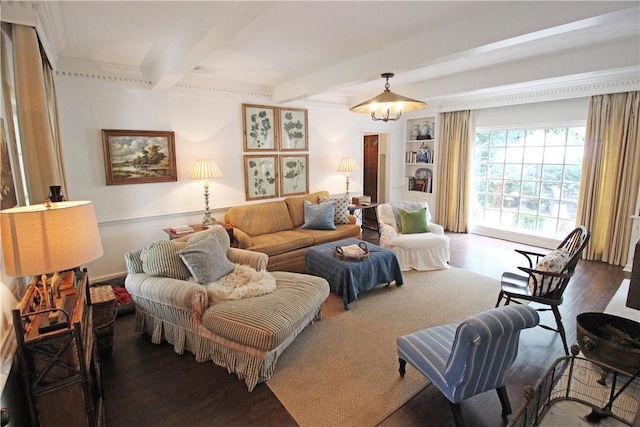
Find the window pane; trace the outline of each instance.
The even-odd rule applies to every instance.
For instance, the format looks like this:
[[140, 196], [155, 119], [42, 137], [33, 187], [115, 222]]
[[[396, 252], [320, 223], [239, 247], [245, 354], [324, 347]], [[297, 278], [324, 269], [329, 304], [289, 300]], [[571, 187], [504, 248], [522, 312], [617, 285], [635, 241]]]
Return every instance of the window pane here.
[[522, 168], [523, 170], [522, 164], [513, 164], [509, 163], [504, 165], [504, 177], [508, 179], [520, 179], [522, 175]]
[[528, 163], [542, 163], [544, 151], [543, 147], [537, 146], [529, 146], [525, 147], [524, 156], [524, 160]]
[[544, 129], [537, 129], [535, 130], [528, 130], [526, 133], [526, 137], [525, 144], [528, 146], [544, 146], [545, 134]]
[[504, 132], [492, 132], [491, 135], [491, 144], [489, 145], [496, 146], [504, 146], [506, 141], [506, 131], [502, 131]]
[[532, 180], [540, 180], [541, 178], [542, 166], [539, 164], [528, 164], [528, 163], [523, 165], [523, 179]]
[[505, 148], [491, 148], [489, 152], [489, 154], [488, 158], [490, 162], [504, 162], [505, 160]]
[[550, 146], [564, 146], [566, 142], [566, 128], [556, 128], [554, 129], [547, 129], [546, 134], [545, 145]]
[[502, 163], [492, 163], [488, 165], [488, 169], [487, 176], [489, 178], [502, 178], [504, 175], [504, 164]]

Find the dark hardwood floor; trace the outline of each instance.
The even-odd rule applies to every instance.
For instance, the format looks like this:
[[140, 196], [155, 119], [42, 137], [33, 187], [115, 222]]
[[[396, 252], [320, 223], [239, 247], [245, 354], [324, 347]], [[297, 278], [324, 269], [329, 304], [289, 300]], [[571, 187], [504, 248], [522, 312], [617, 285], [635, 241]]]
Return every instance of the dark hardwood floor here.
[[[243, 381], [210, 362], [198, 364], [190, 353], [180, 356], [174, 353], [171, 344], [153, 345], [148, 337], [134, 333], [135, 319], [133, 314], [116, 319], [113, 353], [102, 360], [102, 372], [108, 426], [173, 426], [178, 425], [203, 426], [296, 426], [295, 422], [265, 384], [260, 384], [249, 394]], [[589, 311], [603, 311], [624, 277], [622, 268], [598, 262], [580, 261], [561, 308], [569, 344], [575, 341], [575, 318], [578, 313]], [[521, 335], [519, 355], [508, 375], [507, 388], [514, 413], [524, 400], [522, 389], [523, 385], [533, 385], [556, 358], [563, 355], [562, 345], [559, 334], [537, 327], [524, 331]], [[526, 248], [521, 244], [474, 235], [450, 233], [451, 243], [451, 265], [498, 279], [505, 270], [513, 269], [522, 261], [513, 248]], [[454, 425], [447, 399], [433, 386], [428, 386], [379, 425], [384, 427], [439, 426]], [[462, 412], [469, 426], [500, 426], [508, 422], [500, 416], [500, 404], [496, 393], [490, 391], [462, 402]], [[553, 318], [549, 311], [541, 314], [541, 321], [553, 324]], [[367, 231], [364, 238], [377, 244], [377, 235]], [[465, 303], [464, 295], [450, 295], [461, 304]]]

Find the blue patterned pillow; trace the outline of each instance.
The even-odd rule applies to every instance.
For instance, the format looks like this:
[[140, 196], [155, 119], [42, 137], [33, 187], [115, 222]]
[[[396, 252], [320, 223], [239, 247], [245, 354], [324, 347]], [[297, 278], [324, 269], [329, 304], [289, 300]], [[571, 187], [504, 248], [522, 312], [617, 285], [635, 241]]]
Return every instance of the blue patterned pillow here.
[[319, 196], [319, 203], [335, 201], [336, 203], [335, 207], [334, 220], [334, 224], [349, 224], [348, 214], [349, 212], [348, 210], [349, 200], [348, 196], [338, 197], [329, 197]]
[[304, 229], [329, 230], [335, 230], [336, 228], [334, 222], [335, 206], [335, 202], [326, 202], [318, 204], [314, 204], [306, 200], [304, 202], [304, 224], [300, 227]]

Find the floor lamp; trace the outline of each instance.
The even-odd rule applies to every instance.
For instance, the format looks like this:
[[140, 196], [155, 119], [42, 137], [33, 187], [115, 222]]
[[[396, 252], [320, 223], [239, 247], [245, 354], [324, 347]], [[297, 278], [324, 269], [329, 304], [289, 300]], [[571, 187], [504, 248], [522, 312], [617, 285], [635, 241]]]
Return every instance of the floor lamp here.
[[215, 161], [208, 159], [198, 159], [196, 162], [191, 175], [191, 179], [200, 179], [204, 180], [205, 213], [201, 224], [207, 226], [216, 224], [216, 219], [211, 217], [211, 213], [209, 209], [209, 179], [214, 178], [218, 178], [223, 176]]
[[349, 185], [350, 173], [357, 170], [358, 172], [359, 168], [354, 158], [349, 157], [343, 157], [338, 168], [338, 172], [345, 172], [346, 176], [346, 193], [347, 199], [349, 194]]

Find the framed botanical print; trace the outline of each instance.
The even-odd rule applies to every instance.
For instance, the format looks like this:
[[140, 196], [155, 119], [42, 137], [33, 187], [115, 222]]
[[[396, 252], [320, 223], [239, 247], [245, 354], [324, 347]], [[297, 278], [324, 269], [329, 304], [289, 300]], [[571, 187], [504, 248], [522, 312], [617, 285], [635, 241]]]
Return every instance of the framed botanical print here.
[[278, 108], [279, 128], [278, 134], [280, 142], [279, 146], [281, 151], [308, 151], [308, 116], [307, 109], [287, 108]]
[[103, 145], [106, 180], [107, 185], [135, 184], [177, 181], [177, 173], [175, 147], [175, 137], [173, 131], [114, 130], [102, 130]]
[[243, 116], [243, 129], [244, 151], [276, 151], [276, 107], [259, 105], [242, 104]]
[[280, 163], [280, 193], [282, 197], [295, 195], [308, 194], [309, 173], [308, 164], [309, 157], [306, 153], [302, 155], [279, 155]]
[[277, 155], [244, 155], [245, 184], [245, 193], [247, 201], [278, 197], [278, 170]]

